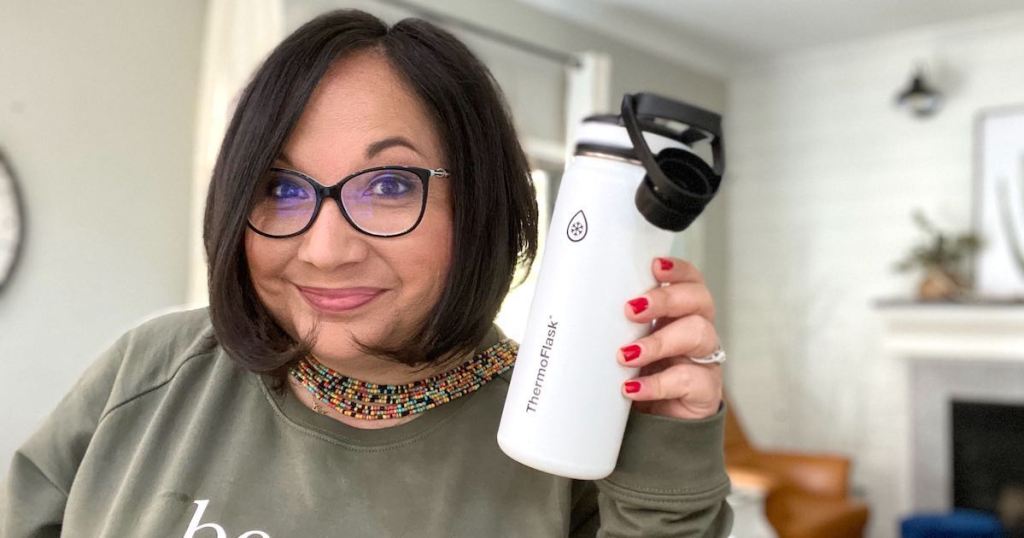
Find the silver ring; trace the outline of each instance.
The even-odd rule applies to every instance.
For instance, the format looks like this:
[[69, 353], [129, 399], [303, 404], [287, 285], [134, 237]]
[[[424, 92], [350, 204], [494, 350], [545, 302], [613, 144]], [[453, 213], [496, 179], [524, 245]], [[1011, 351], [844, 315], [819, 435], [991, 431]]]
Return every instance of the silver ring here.
[[721, 345], [717, 345], [715, 350], [710, 354], [703, 357], [689, 357], [690, 360], [699, 364], [719, 364], [725, 362], [726, 358], [726, 354]]

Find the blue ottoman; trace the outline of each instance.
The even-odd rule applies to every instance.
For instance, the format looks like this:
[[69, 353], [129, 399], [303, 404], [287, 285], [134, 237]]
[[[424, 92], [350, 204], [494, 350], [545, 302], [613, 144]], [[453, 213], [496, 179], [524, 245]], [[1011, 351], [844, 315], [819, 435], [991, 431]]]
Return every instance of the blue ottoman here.
[[997, 518], [987, 513], [970, 510], [956, 510], [948, 514], [934, 514], [910, 516], [901, 521], [901, 538], [1003, 538], [1004, 534], [1002, 526]]

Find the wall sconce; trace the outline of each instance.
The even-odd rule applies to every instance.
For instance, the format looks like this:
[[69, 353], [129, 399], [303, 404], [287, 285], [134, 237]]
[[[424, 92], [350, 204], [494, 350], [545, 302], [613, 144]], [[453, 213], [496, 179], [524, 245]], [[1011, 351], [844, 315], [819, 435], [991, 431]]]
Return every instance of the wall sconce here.
[[896, 98], [897, 105], [901, 108], [907, 110], [916, 117], [921, 118], [933, 115], [940, 109], [942, 102], [942, 95], [928, 84], [925, 80], [922, 68], [918, 67], [915, 72], [907, 88], [900, 92]]

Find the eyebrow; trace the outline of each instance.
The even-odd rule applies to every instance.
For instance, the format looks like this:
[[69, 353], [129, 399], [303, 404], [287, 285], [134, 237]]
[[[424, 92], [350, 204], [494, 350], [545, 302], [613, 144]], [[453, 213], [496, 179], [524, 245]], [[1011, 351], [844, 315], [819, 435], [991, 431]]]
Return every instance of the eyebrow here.
[[399, 147], [403, 146], [413, 151], [422, 156], [418, 149], [406, 138], [399, 136], [395, 136], [380, 140], [369, 145], [366, 150], [365, 155], [366, 159], [370, 159], [387, 149], [391, 147]]
[[[413, 151], [422, 156], [423, 154], [406, 138], [399, 136], [395, 136], [380, 140], [369, 145], [366, 150], [365, 157], [368, 160], [387, 149], [393, 147], [405, 147]], [[295, 167], [292, 161], [283, 149], [276, 158], [291, 169]]]

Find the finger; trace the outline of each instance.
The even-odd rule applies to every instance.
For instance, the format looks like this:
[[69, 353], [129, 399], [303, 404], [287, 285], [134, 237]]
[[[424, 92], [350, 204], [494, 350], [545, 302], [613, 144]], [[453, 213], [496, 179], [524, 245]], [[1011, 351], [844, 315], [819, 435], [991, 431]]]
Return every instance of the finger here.
[[653, 289], [626, 302], [624, 308], [627, 318], [631, 321], [639, 323], [647, 323], [657, 318], [668, 317], [676, 318], [694, 314], [701, 315], [713, 321], [716, 313], [713, 299], [707, 287], [700, 283], [676, 283]]
[[658, 257], [653, 260], [652, 265], [652, 271], [657, 281], [665, 283], [684, 282], [705, 283], [704, 277], [700, 270], [692, 263], [684, 259], [672, 257]]
[[622, 393], [631, 400], [640, 401], [652, 401], [677, 399], [697, 405], [714, 401], [721, 396], [721, 368], [717, 364], [707, 367], [687, 362], [678, 362], [655, 374], [634, 378], [623, 383]]
[[714, 352], [719, 342], [719, 338], [716, 328], [708, 319], [698, 315], [691, 315], [670, 322], [660, 329], [629, 344], [620, 348], [618, 352], [618, 359], [621, 364], [632, 367], [641, 367], [666, 358], [683, 356], [690, 357], [704, 357]]

